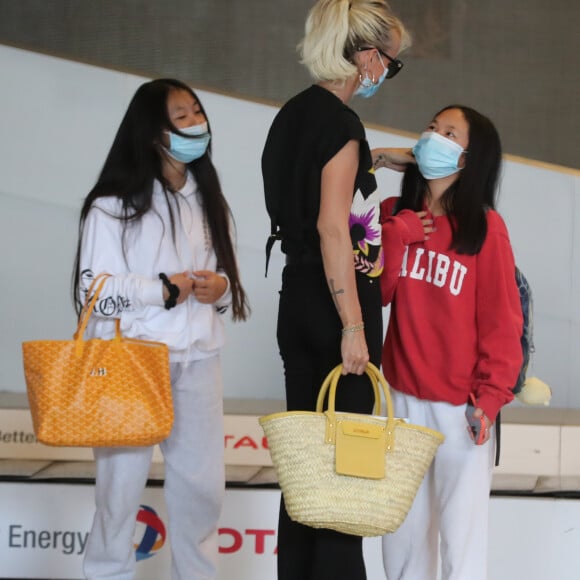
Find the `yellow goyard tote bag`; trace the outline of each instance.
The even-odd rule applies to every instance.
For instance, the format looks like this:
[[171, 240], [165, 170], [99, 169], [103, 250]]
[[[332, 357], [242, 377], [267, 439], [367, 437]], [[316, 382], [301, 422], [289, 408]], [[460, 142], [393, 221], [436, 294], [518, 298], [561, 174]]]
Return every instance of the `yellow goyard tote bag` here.
[[163, 343], [125, 338], [121, 335], [119, 320], [116, 320], [116, 336], [110, 340], [95, 339], [83, 340], [85, 330], [108, 274], [102, 274], [93, 281], [72, 340], [39, 340], [24, 342], [22, 346], [24, 371], [29, 403], [36, 437], [41, 443], [56, 446], [105, 447], [134, 446], [149, 446], [166, 439], [172, 428], [173, 418], [168, 347]]
[[[294, 521], [316, 528], [326, 528], [349, 534], [363, 536], [376, 536], [395, 531], [402, 523], [410, 508], [420, 485], [444, 436], [439, 432], [395, 418], [388, 384], [379, 370], [369, 362], [366, 372], [372, 383], [375, 394], [375, 407], [372, 415], [334, 411], [336, 390], [342, 367], [338, 366], [329, 373], [319, 392], [316, 411], [294, 411], [271, 414], [260, 418], [260, 423], [265, 433], [288, 513]], [[381, 406], [381, 389], [386, 403], [387, 417], [379, 417]], [[323, 404], [328, 393], [328, 408], [324, 413]]]

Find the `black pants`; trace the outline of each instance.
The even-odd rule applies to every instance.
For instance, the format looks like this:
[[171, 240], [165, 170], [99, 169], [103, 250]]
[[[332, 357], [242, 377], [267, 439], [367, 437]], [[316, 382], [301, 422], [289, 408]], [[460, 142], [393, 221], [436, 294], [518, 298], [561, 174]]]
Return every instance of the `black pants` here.
[[[285, 266], [279, 306], [277, 336], [284, 367], [287, 404], [288, 410], [314, 410], [320, 386], [330, 370], [341, 362], [340, 344], [342, 324], [330, 295], [321, 264], [292, 265]], [[289, 518], [282, 499], [280, 511], [278, 534], [278, 580], [366, 580], [362, 547], [362, 538], [324, 529], [314, 529], [295, 522]], [[357, 287], [365, 325], [365, 333], [371, 361], [379, 367], [383, 337], [381, 303], [379, 281], [357, 273]], [[340, 379], [336, 400], [336, 410], [370, 413], [374, 402], [372, 388], [368, 377], [350, 374]]]

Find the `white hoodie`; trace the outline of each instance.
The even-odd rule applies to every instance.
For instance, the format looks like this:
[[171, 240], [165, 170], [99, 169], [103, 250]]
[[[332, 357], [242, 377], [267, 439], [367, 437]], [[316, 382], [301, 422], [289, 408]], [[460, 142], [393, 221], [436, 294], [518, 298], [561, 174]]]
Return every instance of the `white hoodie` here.
[[113, 338], [114, 334], [114, 319], [119, 317], [123, 336], [164, 342], [169, 346], [171, 362], [202, 359], [216, 354], [225, 342], [224, 322], [221, 316], [231, 301], [229, 281], [226, 292], [216, 304], [202, 304], [192, 295], [184, 302], [169, 310], [164, 307], [163, 286], [158, 274], [162, 272], [169, 277], [177, 273], [204, 270], [216, 271], [217, 260], [192, 175], [188, 174], [187, 181], [179, 194], [168, 194], [174, 215], [175, 241], [172, 237], [172, 230], [166, 198], [160, 183], [155, 181], [151, 208], [137, 223], [128, 222], [123, 246], [123, 222], [115, 217], [121, 215], [122, 204], [120, 199], [115, 197], [98, 198], [88, 213], [84, 227], [80, 259], [80, 301], [84, 302], [88, 288], [93, 278], [103, 272], [112, 275], [107, 279], [87, 328], [87, 337]]

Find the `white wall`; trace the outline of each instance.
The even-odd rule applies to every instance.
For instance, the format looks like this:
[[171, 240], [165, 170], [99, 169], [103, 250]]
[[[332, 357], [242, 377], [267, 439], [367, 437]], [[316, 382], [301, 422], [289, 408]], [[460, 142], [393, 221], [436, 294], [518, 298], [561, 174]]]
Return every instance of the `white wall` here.
[[[0, 281], [0, 391], [25, 391], [20, 359], [20, 342], [35, 338], [67, 338], [73, 333], [74, 317], [70, 297], [70, 276], [76, 241], [77, 216], [82, 200], [93, 184], [130, 98], [143, 78], [6, 47], [0, 45], [0, 136]], [[535, 296], [535, 329], [536, 355], [532, 371], [552, 385], [554, 407], [580, 407], [580, 391], [573, 388], [580, 380], [580, 342], [577, 338], [580, 324], [580, 304], [573, 300], [580, 288], [580, 172], [507, 160], [500, 207], [509, 227], [517, 261], [532, 283]], [[282, 370], [275, 339], [276, 306], [283, 259], [278, 248], [273, 252], [268, 279], [264, 277], [264, 248], [270, 225], [264, 208], [260, 167], [261, 149], [277, 108], [197, 90], [212, 122], [214, 160], [237, 222], [240, 268], [254, 310], [251, 319], [245, 324], [228, 324], [229, 342], [223, 353], [226, 398], [283, 398]], [[404, 146], [413, 144], [413, 139], [374, 129], [367, 132], [371, 146]], [[379, 173], [379, 183], [384, 196], [398, 193], [398, 175], [384, 171]], [[389, 104], [388, 89], [376, 96]]]

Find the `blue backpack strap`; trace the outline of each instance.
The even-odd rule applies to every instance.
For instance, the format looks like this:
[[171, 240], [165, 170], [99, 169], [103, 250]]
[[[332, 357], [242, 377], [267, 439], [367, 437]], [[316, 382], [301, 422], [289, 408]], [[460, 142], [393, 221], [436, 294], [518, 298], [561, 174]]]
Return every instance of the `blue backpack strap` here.
[[[512, 389], [515, 396], [521, 391], [524, 384], [531, 356], [535, 349], [533, 341], [533, 300], [531, 288], [525, 276], [517, 266], [515, 272], [516, 283], [518, 288], [523, 318], [523, 323], [521, 341], [523, 359], [519, 374], [516, 383]], [[498, 413], [495, 424], [496, 432], [496, 451], [495, 466], [499, 465], [500, 451], [501, 427], [501, 413]]]
[[533, 301], [531, 288], [526, 278], [519, 268], [516, 267], [515, 275], [516, 281], [518, 287], [523, 318], [523, 324], [521, 340], [523, 359], [522, 365], [516, 383], [512, 389], [513, 394], [518, 394], [521, 390], [525, 381], [531, 355], [534, 351], [533, 336]]

